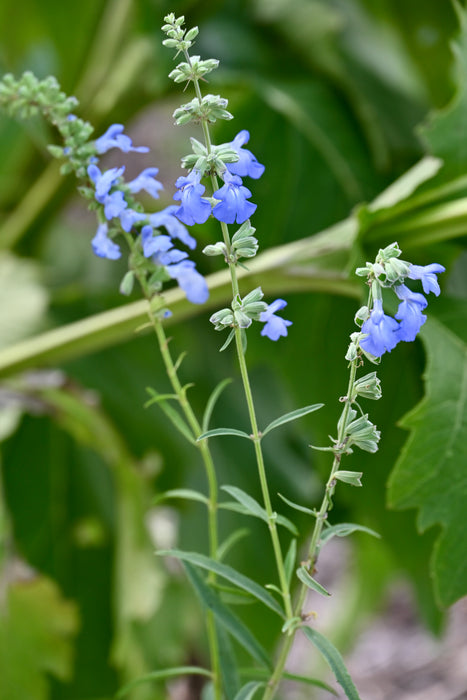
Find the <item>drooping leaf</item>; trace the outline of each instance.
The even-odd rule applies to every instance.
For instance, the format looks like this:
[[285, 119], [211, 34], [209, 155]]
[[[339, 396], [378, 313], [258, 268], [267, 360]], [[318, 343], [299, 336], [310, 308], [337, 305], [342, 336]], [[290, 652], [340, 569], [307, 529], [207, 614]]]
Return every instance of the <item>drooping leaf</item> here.
[[274, 598], [268, 594], [264, 588], [251, 579], [238, 572], [230, 566], [220, 563], [204, 555], [193, 552], [186, 552], [174, 549], [172, 550], [163, 550], [156, 552], [160, 556], [172, 556], [183, 561], [186, 561], [195, 565], [213, 572], [222, 577], [225, 578], [235, 585], [245, 590], [283, 618], [283, 612], [281, 608]]
[[212, 673], [206, 669], [194, 666], [183, 666], [151, 672], [133, 680], [118, 691], [116, 698], [121, 698], [129, 694], [128, 693], [141, 684], [168, 679], [185, 675], [201, 675], [210, 678], [212, 677]]
[[325, 405], [321, 403], [303, 407], [290, 412], [283, 415], [271, 422], [262, 432], [262, 436], [264, 436], [269, 432], [282, 425], [295, 420], [319, 409]]
[[215, 615], [217, 620], [257, 662], [270, 669], [270, 663], [269, 658], [266, 652], [242, 621], [223, 603], [213, 589], [206, 583], [196, 567], [188, 562], [184, 562], [184, 566], [191, 584], [195, 589], [202, 604]]
[[[252, 497], [241, 489], [234, 486], [224, 486], [221, 488], [231, 495], [237, 500], [241, 507], [240, 509], [237, 504], [229, 503], [219, 504], [219, 507], [235, 510], [257, 517], [267, 523], [269, 520], [266, 510]], [[277, 523], [285, 527], [296, 536], [298, 536], [298, 532], [294, 524], [288, 519], [281, 515], [276, 513], [273, 517]]]
[[161, 398], [158, 393], [154, 389], [150, 389], [153, 399], [153, 401], [158, 403], [162, 410], [170, 420], [174, 426], [190, 443], [195, 444], [195, 440], [193, 436], [192, 431], [178, 411], [165, 399]]
[[303, 566], [302, 566], [297, 569], [296, 573], [299, 580], [303, 583], [309, 588], [322, 595], [328, 597], [331, 595], [327, 589], [314, 579]]
[[224, 428], [219, 428], [210, 430], [203, 433], [198, 437], [198, 441], [208, 438], [216, 436], [226, 435], [243, 437], [251, 440], [251, 436], [245, 432], [236, 429]]
[[178, 498], [197, 501], [205, 504], [209, 504], [209, 499], [203, 494], [195, 490], [189, 489], [179, 488], [181, 489], [173, 489], [166, 491], [158, 496], [154, 499], [154, 503], [157, 503], [163, 500], [167, 499]]
[[465, 530], [465, 505], [467, 501], [467, 484], [465, 478], [465, 466], [467, 459], [467, 343], [436, 319], [430, 317], [422, 335], [427, 354], [427, 365], [425, 373], [426, 393], [421, 402], [409, 413], [402, 418], [401, 425], [411, 432], [390, 479], [389, 502], [393, 508], [418, 508], [417, 525], [422, 532], [436, 524], [441, 525], [443, 531], [438, 539], [432, 556], [431, 565], [437, 597], [442, 606], [448, 606], [467, 593], [467, 551], [465, 538], [458, 536]]
[[339, 524], [328, 527], [321, 533], [321, 542], [327, 542], [335, 536], [341, 537], [345, 537], [355, 532], [362, 531], [375, 537], [380, 538], [379, 534], [373, 530], [367, 527], [352, 523], [339, 523]]
[[361, 700], [357, 690], [345, 665], [340, 653], [329, 640], [315, 629], [308, 627], [302, 627], [303, 631], [308, 640], [319, 650], [335, 675], [336, 679], [343, 689], [348, 700]]
[[296, 510], [306, 513], [314, 517], [318, 516], [316, 511], [304, 506], [302, 506], [291, 501], [279, 493], [279, 497], [286, 503], [291, 507]]

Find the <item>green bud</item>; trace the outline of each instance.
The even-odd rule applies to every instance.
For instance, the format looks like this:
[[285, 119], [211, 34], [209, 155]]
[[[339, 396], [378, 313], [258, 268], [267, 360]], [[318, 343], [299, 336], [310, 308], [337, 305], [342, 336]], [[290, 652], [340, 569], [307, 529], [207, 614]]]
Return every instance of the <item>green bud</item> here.
[[239, 328], [247, 328], [252, 324], [252, 319], [243, 311], [240, 309], [234, 311], [234, 315], [236, 323]]
[[216, 330], [222, 330], [233, 325], [234, 321], [234, 316], [231, 309], [225, 308], [216, 312], [211, 316], [209, 320], [214, 326]]
[[124, 276], [120, 285], [120, 293], [126, 296], [128, 296], [132, 293], [134, 285], [135, 277], [133, 271], [128, 271]]
[[219, 243], [207, 245], [202, 251], [205, 255], [210, 256], [215, 256], [222, 255], [226, 258], [227, 252], [226, 245], [222, 242], [217, 242]]
[[242, 302], [242, 306], [243, 306], [256, 302], [260, 301], [263, 297], [264, 295], [260, 286], [259, 288], [256, 288], [250, 292], [243, 298]]
[[[354, 445], [365, 451], [372, 453], [376, 452], [378, 448], [378, 443], [380, 439], [381, 433], [377, 430], [375, 425], [368, 420], [368, 413], [354, 420], [348, 424], [345, 430], [346, 443], [346, 453], [352, 445]], [[353, 410], [352, 413], [356, 414]]]
[[382, 394], [381, 385], [380, 381], [375, 372], [371, 372], [355, 381], [352, 393], [352, 400], [357, 396], [370, 399], [377, 400], [381, 398]]
[[199, 30], [197, 26], [195, 26], [187, 32], [185, 36], [185, 40], [189, 41], [193, 41], [193, 39], [195, 39], [199, 32]]

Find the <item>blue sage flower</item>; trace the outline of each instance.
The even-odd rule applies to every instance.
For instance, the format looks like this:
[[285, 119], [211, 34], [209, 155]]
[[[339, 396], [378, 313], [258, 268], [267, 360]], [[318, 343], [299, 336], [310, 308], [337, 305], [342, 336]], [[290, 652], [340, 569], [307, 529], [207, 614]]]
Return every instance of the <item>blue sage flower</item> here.
[[260, 314], [259, 320], [265, 324], [261, 332], [261, 336], [266, 336], [273, 341], [277, 341], [282, 336], [287, 336], [287, 327], [293, 324], [292, 322], [284, 319], [279, 316], [275, 315], [275, 312], [284, 308], [288, 303], [282, 299], [278, 299], [268, 305], [268, 309]]
[[187, 225], [191, 225], [205, 223], [211, 214], [211, 204], [208, 199], [202, 197], [205, 191], [205, 186], [200, 183], [201, 175], [200, 171], [193, 169], [187, 177], [182, 176], [177, 179], [175, 185], [179, 190], [172, 196], [175, 201], [181, 201], [181, 205], [174, 212], [178, 219]]
[[112, 124], [104, 134], [95, 141], [95, 147], [98, 153], [102, 154], [113, 148], [117, 148], [126, 153], [132, 151], [141, 153], [145, 153], [149, 152], [149, 148], [143, 146], [139, 147], [133, 147], [131, 138], [122, 133], [124, 129], [124, 126], [120, 124]]
[[361, 332], [368, 335], [360, 343], [361, 348], [375, 357], [380, 357], [384, 352], [392, 350], [397, 344], [400, 339], [398, 333], [399, 325], [397, 321], [383, 312], [382, 303], [381, 299], [375, 299], [373, 307], [369, 317], [363, 324], [361, 328]]
[[425, 266], [410, 265], [408, 277], [411, 279], [422, 281], [423, 292], [428, 293], [433, 292], [437, 297], [440, 293], [440, 287], [436, 275], [445, 271], [445, 267], [437, 263], [433, 263]]
[[121, 225], [124, 231], [130, 232], [136, 222], [144, 220], [148, 218], [146, 214], [138, 212], [130, 208], [126, 208], [119, 214]]
[[259, 179], [264, 172], [265, 166], [259, 163], [251, 151], [250, 151], [241, 147], [249, 141], [250, 135], [247, 130], [241, 130], [229, 145], [233, 148], [239, 157], [237, 162], [227, 164], [227, 168], [230, 173], [243, 177], [248, 176], [255, 179]]
[[141, 230], [141, 242], [144, 256], [148, 258], [158, 254], [169, 250], [173, 245], [169, 235], [160, 234], [155, 236], [151, 225], [144, 225]]
[[159, 169], [155, 167], [151, 167], [143, 170], [134, 180], [130, 181], [127, 185], [131, 193], [137, 193], [143, 190], [157, 200], [159, 197], [159, 190], [163, 189], [163, 185], [159, 181], [155, 179], [155, 175], [159, 172]]
[[194, 261], [188, 260], [183, 260], [181, 262], [166, 266], [167, 271], [172, 278], [177, 280], [178, 285], [184, 291], [187, 298], [191, 303], [202, 304], [209, 298], [209, 292], [207, 284], [203, 276], [196, 270]]
[[213, 193], [213, 197], [220, 201], [214, 207], [212, 212], [215, 218], [230, 225], [236, 221], [239, 225], [243, 223], [252, 216], [258, 206], [246, 200], [253, 195], [249, 189], [244, 186], [240, 177], [232, 174], [227, 170], [223, 173], [224, 185], [220, 189]]
[[124, 172], [125, 168], [124, 166], [117, 168], [113, 168], [101, 173], [100, 169], [94, 164], [90, 164], [87, 169], [88, 174], [95, 187], [95, 197], [98, 202], [103, 203], [110, 190], [116, 183]]
[[124, 198], [123, 192], [119, 190], [107, 195], [103, 201], [104, 207], [104, 213], [107, 220], [111, 220], [113, 218], [120, 217], [121, 215], [128, 206], [128, 204]]
[[412, 342], [425, 322], [428, 317], [421, 312], [427, 305], [427, 301], [423, 294], [412, 292], [406, 285], [402, 284], [395, 287], [395, 291], [399, 299], [401, 299], [395, 318], [400, 321], [398, 332], [399, 339], [408, 342]]
[[152, 226], [156, 227], [163, 226], [167, 230], [171, 238], [177, 238], [185, 245], [191, 249], [196, 248], [196, 240], [191, 236], [186, 228], [176, 216], [179, 208], [177, 205], [170, 205], [158, 212], [151, 214], [148, 218]]
[[97, 232], [91, 242], [93, 251], [97, 256], [113, 260], [119, 259], [121, 256], [121, 251], [119, 246], [108, 237], [108, 227], [106, 223], [103, 223], [98, 226]]

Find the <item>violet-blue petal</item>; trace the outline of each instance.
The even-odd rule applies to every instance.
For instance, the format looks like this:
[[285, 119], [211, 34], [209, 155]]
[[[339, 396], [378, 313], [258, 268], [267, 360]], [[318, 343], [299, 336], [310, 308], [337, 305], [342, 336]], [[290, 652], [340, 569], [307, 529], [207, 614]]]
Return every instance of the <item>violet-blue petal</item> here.
[[119, 190], [107, 195], [104, 200], [104, 211], [105, 217], [109, 220], [116, 217], [120, 217], [122, 213], [128, 205], [124, 198], [123, 192]]
[[124, 126], [120, 124], [112, 124], [104, 134], [95, 141], [95, 147], [98, 153], [102, 154], [113, 148], [117, 148], [123, 152], [127, 152], [131, 151], [143, 153], [149, 152], [149, 148], [143, 146], [139, 147], [133, 147], [131, 138], [122, 133], [124, 129]]
[[150, 215], [149, 218], [150, 223], [156, 228], [160, 226], [165, 227], [171, 237], [179, 239], [184, 244], [191, 249], [196, 248], [196, 240], [191, 236], [186, 228], [175, 215], [179, 207], [176, 205], [170, 205], [159, 212]]
[[172, 242], [169, 236], [162, 234], [154, 236], [153, 228], [149, 225], [144, 225], [141, 230], [141, 242], [144, 256], [148, 258], [166, 251], [172, 247]]
[[246, 200], [252, 195], [249, 189], [243, 186], [241, 178], [237, 175], [233, 175], [227, 170], [223, 175], [225, 184], [213, 194], [214, 199], [221, 200], [214, 207], [212, 211], [214, 217], [225, 223], [231, 224], [235, 222], [241, 224], [251, 217], [258, 206]]
[[125, 170], [124, 166], [117, 168], [113, 168], [101, 173], [100, 169], [94, 164], [90, 164], [87, 169], [88, 174], [95, 187], [95, 197], [98, 202], [102, 203], [112, 187], [118, 180]]
[[93, 251], [97, 256], [113, 260], [119, 259], [121, 256], [121, 252], [120, 247], [109, 238], [107, 234], [108, 232], [108, 227], [106, 223], [103, 223], [98, 226], [97, 232], [91, 242]]
[[207, 284], [204, 278], [195, 268], [195, 263], [189, 260], [185, 260], [177, 264], [171, 265], [166, 268], [172, 278], [176, 279], [180, 288], [184, 291], [187, 298], [191, 303], [202, 304], [208, 299], [209, 295]]
[[369, 335], [360, 342], [361, 347], [367, 352], [378, 358], [387, 351], [391, 351], [397, 344], [400, 339], [398, 333], [399, 325], [395, 319], [383, 313], [382, 300], [376, 299], [369, 318], [364, 322], [361, 329], [361, 332]]
[[436, 275], [445, 271], [445, 267], [437, 263], [433, 263], [425, 266], [410, 265], [409, 274], [409, 279], [415, 279], [422, 281], [423, 292], [428, 293], [433, 292], [437, 297], [440, 293], [440, 287]]
[[276, 315], [275, 312], [284, 308], [288, 303], [282, 299], [278, 299], [268, 305], [267, 309], [260, 314], [259, 320], [265, 324], [261, 332], [261, 336], [266, 336], [273, 341], [277, 341], [281, 337], [287, 336], [287, 327], [293, 323]]
[[120, 219], [121, 225], [124, 231], [129, 232], [132, 228], [136, 222], [144, 220], [148, 218], [146, 214], [138, 212], [132, 209], [126, 208], [120, 215]]
[[188, 257], [188, 253], [179, 250], [172, 247], [171, 249], [158, 255], [156, 260], [156, 262], [165, 266], [174, 264], [180, 262]]
[[239, 157], [239, 160], [233, 163], [228, 163], [227, 167], [230, 173], [243, 177], [248, 176], [257, 180], [264, 172], [265, 166], [259, 163], [253, 153], [247, 149], [242, 148], [243, 145], [249, 141], [250, 136], [248, 130], [242, 130], [234, 139], [230, 144], [230, 145], [236, 152]]
[[163, 186], [155, 177], [159, 171], [157, 167], [151, 167], [145, 169], [133, 180], [128, 183], [127, 184], [132, 193], [137, 193], [143, 190], [157, 200], [159, 197], [159, 190], [163, 189]]
[[205, 223], [211, 213], [211, 205], [210, 201], [202, 196], [205, 190], [205, 186], [200, 183], [201, 173], [193, 169], [187, 177], [182, 176], [178, 178], [175, 185], [179, 190], [172, 196], [175, 201], [181, 201], [181, 205], [174, 212], [175, 216], [186, 225], [191, 225]]

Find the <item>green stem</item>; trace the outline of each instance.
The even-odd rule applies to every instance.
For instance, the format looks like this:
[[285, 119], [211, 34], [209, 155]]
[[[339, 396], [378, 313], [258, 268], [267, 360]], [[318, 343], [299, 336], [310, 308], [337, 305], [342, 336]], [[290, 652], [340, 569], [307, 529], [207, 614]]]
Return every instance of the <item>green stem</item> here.
[[[329, 477], [327, 481], [320, 509], [316, 518], [308, 550], [308, 557], [307, 568], [313, 571], [318, 559], [322, 529], [329, 509], [336, 484], [334, 476], [340, 467], [341, 453], [336, 451], [334, 457]], [[263, 695], [263, 700], [272, 700], [282, 679], [285, 667], [295, 636], [296, 630], [285, 637], [277, 659], [274, 671]], [[347, 398], [352, 395], [352, 391], [355, 380], [358, 360], [351, 362], [349, 380], [345, 404], [340, 421], [340, 429], [338, 433], [336, 449], [343, 445], [348, 416], [351, 406], [351, 401]], [[293, 617], [301, 617], [305, 620], [302, 610], [309, 588], [301, 583], [293, 613]]]

